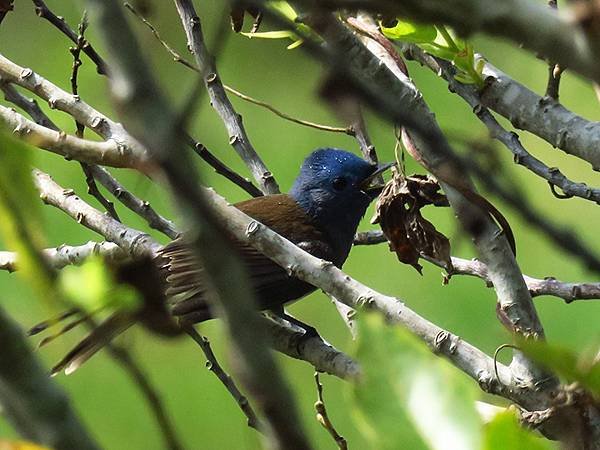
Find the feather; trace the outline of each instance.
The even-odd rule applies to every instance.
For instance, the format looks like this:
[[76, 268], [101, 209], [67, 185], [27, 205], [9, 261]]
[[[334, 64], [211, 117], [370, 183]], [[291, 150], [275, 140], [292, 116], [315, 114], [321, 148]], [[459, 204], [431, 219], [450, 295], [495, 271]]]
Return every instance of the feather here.
[[115, 313], [109, 317], [97, 327], [90, 332], [85, 338], [51, 369], [51, 377], [64, 370], [65, 374], [69, 375], [75, 371], [84, 363], [107, 344], [116, 336], [120, 334], [130, 327], [134, 322], [133, 316], [126, 314]]
[[[207, 320], [212, 317], [205, 299], [206, 290], [203, 283], [204, 273], [202, 267], [198, 264], [185, 238], [179, 238], [164, 246], [159, 252], [158, 258], [163, 262], [160, 266], [167, 284], [166, 294], [172, 305], [172, 314], [185, 320], [194, 322]], [[284, 194], [256, 198], [236, 204], [237, 208], [291, 240], [313, 255], [335, 262], [334, 252], [324, 235], [294, 199]], [[261, 309], [270, 309], [302, 297], [316, 289], [309, 284], [290, 277], [286, 271], [254, 248], [234, 240], [236, 250], [248, 271], [251, 283]]]

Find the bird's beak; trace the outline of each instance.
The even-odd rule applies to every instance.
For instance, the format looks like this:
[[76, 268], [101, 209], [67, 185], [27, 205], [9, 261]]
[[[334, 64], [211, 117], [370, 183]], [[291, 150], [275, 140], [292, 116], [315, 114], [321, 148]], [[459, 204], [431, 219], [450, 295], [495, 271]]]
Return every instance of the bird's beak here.
[[385, 184], [372, 184], [373, 182], [378, 176], [392, 167], [396, 165], [396, 162], [392, 162], [390, 163], [380, 164], [373, 173], [372, 173], [360, 183], [360, 189], [372, 198], [374, 198], [378, 196], [384, 188]]

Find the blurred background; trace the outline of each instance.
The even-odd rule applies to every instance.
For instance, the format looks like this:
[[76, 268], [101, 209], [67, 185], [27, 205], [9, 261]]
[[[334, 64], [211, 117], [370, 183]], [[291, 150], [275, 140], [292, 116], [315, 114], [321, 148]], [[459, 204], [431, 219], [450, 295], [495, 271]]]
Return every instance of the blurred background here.
[[[259, 449], [258, 434], [245, 426], [245, 419], [216, 377], [205, 368], [203, 355], [190, 339], [162, 340], [139, 329], [131, 329], [121, 340], [139, 360], [152, 382], [156, 385], [187, 448], [220, 449], [224, 448]], [[344, 269], [352, 276], [382, 293], [397, 296], [418, 313], [491, 354], [498, 346], [511, 340], [495, 317], [495, 294], [478, 279], [456, 276], [444, 287], [440, 268], [425, 263], [422, 277], [410, 266], [401, 265], [385, 245], [354, 248]], [[253, 39], [227, 32], [225, 41], [218, 44], [217, 64], [223, 81], [242, 92], [265, 101], [290, 114], [312, 121], [343, 126], [316, 94], [324, 71], [303, 49], [285, 50], [290, 41]], [[71, 376], [60, 375], [55, 378], [70, 395], [75, 407], [101, 445], [109, 449], [162, 449], [164, 444], [142, 395], [104, 351]], [[290, 123], [261, 108], [231, 97], [242, 116], [251, 140], [285, 192], [289, 188], [304, 157], [315, 148], [327, 146], [344, 148], [359, 153], [357, 143], [348, 136], [323, 132]], [[0, 52], [21, 66], [28, 67], [68, 91], [71, 68], [70, 42], [47, 22], [37, 17], [31, 2], [18, 2], [0, 27]], [[509, 152], [499, 147], [496, 152], [502, 166], [497, 176], [508, 177], [543, 214], [582, 235], [592, 249], [600, 252], [598, 239], [599, 207], [580, 199], [559, 200], [552, 196], [547, 183], [514, 164]], [[593, 276], [498, 200], [490, 198], [510, 220], [517, 239], [518, 260], [524, 273], [536, 277], [553, 276], [566, 281], [591, 280]], [[580, 301], [568, 305], [556, 298], [539, 297], [535, 301], [549, 339], [577, 349], [599, 339], [600, 301]], [[488, 135], [465, 102], [449, 92], [445, 82], [426, 69], [409, 62], [409, 70], [444, 130], [460, 137], [484, 142]], [[131, 23], [161, 85], [176, 105], [184, 105], [196, 82], [196, 74], [174, 62], [145, 27], [127, 11]], [[475, 49], [504, 71], [538, 93], [544, 93], [547, 75], [546, 63], [525, 52], [493, 39], [474, 37]], [[318, 448], [335, 448], [334, 443], [314, 418], [315, 389], [312, 368], [306, 363], [276, 355], [292, 387], [306, 429]], [[352, 351], [352, 338], [328, 298], [319, 292], [290, 307], [291, 314], [316, 327], [324, 338], [342, 350]], [[0, 303], [25, 329], [58, 311], [34, 296], [17, 275], [0, 272]], [[189, 126], [192, 135], [239, 172], [250, 176], [230, 145], [224, 128], [204, 96], [198, 100], [196, 113]], [[336, 428], [348, 441], [351, 449], [366, 448], [347, 402], [346, 382], [323, 375], [327, 408]], [[588, 165], [557, 150], [534, 136], [521, 132], [521, 139], [526, 148], [549, 166], [558, 166], [570, 179], [600, 186], [600, 177]], [[44, 207], [47, 245], [76, 244], [103, 239], [52, 207]], [[52, 175], [62, 186], [72, 188], [92, 205], [100, 207], [87, 193], [80, 165], [41, 151], [35, 153], [35, 165]], [[591, 120], [600, 120], [600, 107], [592, 88], [567, 72], [563, 77], [560, 97], [565, 106]], [[186, 51], [184, 34], [172, 2], [152, 1], [149, 17], [166, 41], [191, 60]], [[131, 191], [148, 200], [161, 213], [177, 221], [167, 192], [134, 171], [111, 170]], [[97, 75], [90, 60], [84, 57], [79, 79], [79, 93], [84, 100], [115, 119], [104, 78]], [[454, 256], [474, 257], [469, 240], [462, 236], [450, 210], [430, 209], [424, 212], [452, 241]], [[210, 48], [215, 48], [215, 37], [224, 25], [229, 29], [226, 2], [210, 0], [196, 3]], [[382, 161], [394, 160], [394, 128], [368, 111], [367, 126]], [[233, 203], [247, 198], [243, 191], [216, 175], [198, 158], [197, 165], [204, 181]], [[48, 6], [75, 29], [82, 15], [83, 1], [47, 0]], [[82, 336], [80, 330], [40, 350], [39, 356], [50, 366]], [[214, 321], [199, 327], [208, 336], [220, 361], [229, 366], [221, 323]], [[141, 220], [116, 202], [120, 217], [131, 227], [148, 230]], [[68, 115], [48, 110], [59, 127], [74, 133], [74, 123]], [[92, 23], [85, 35], [104, 56], [103, 48]], [[0, 439], [14, 437], [14, 430], [0, 417]], [[372, 229], [370, 209], [360, 229]], [[424, 171], [407, 159], [407, 173]], [[164, 236], [151, 233], [164, 243]], [[10, 248], [0, 240], [0, 249]]]

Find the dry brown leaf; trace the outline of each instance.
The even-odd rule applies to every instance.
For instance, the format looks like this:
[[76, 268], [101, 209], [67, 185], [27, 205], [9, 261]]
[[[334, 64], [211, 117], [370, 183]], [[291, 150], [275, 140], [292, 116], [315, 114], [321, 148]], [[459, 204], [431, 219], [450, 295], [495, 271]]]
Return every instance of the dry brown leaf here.
[[446, 198], [440, 191], [440, 187], [436, 180], [429, 176], [417, 175], [405, 176], [393, 169], [394, 176], [384, 189], [377, 201], [375, 215], [370, 222], [379, 223], [390, 244], [390, 250], [395, 252], [399, 260], [403, 263], [412, 265], [420, 274], [423, 268], [419, 263], [419, 258], [424, 257], [440, 262], [446, 269], [451, 269], [450, 245], [449, 241], [443, 234], [436, 230], [435, 226], [421, 215], [420, 209], [426, 205], [443, 206], [449, 206]]

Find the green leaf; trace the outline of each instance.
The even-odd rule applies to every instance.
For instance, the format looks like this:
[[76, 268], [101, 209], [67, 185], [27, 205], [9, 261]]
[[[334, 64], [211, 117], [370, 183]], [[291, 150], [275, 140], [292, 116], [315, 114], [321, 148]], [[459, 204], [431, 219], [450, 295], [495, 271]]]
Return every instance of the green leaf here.
[[475, 450], [480, 448], [482, 424], [474, 406], [478, 393], [476, 386], [461, 373], [446, 361], [436, 356], [419, 340], [404, 329], [387, 325], [378, 315], [366, 314], [358, 317], [359, 334], [356, 355], [363, 367], [364, 377], [361, 382], [351, 388], [351, 394], [355, 404], [354, 412], [357, 422], [371, 442], [369, 448], [387, 449], [408, 448], [412, 449], [425, 448], [451, 450]]
[[291, 21], [295, 21], [298, 16], [296, 12], [287, 1], [282, 1], [277, 0], [273, 1], [270, 1], [266, 4], [268, 8], [276, 12], [277, 12]]
[[456, 55], [455, 51], [446, 47], [440, 46], [439, 44], [435, 44], [423, 43], [418, 46], [428, 53], [440, 58], [452, 61]]
[[278, 39], [288, 38], [296, 40], [297, 38], [295, 33], [291, 31], [287, 30], [280, 30], [278, 31], [257, 32], [253, 33], [244, 32], [239, 33], [247, 37], [252, 38]]
[[286, 47], [288, 50], [292, 50], [302, 45], [304, 41], [302, 39], [298, 39], [298, 40], [294, 42]]
[[464, 84], [476, 84], [478, 80], [474, 80], [469, 74], [463, 73], [459, 73], [454, 76], [456, 80]]
[[583, 352], [579, 354], [570, 349], [553, 344], [551, 345], [546, 342], [530, 340], [521, 340], [519, 346], [527, 355], [542, 365], [555, 372], [564, 378], [569, 382], [579, 382], [597, 396], [600, 396], [600, 362], [593, 363], [596, 352]]
[[84, 310], [92, 313], [108, 309], [136, 310], [142, 303], [134, 289], [126, 285], [116, 283], [112, 273], [102, 258], [98, 256], [88, 258], [81, 266], [68, 266], [61, 271], [60, 284], [68, 298], [73, 304]]
[[381, 30], [385, 36], [391, 39], [414, 43], [430, 43], [436, 40], [437, 34], [436, 26], [425, 24], [418, 24], [399, 19], [395, 27], [385, 28], [380, 21], [380, 26]]
[[5, 245], [11, 250], [17, 252], [20, 273], [29, 283], [38, 296], [45, 299], [52, 299], [56, 296], [52, 271], [43, 257], [41, 250], [44, 245], [44, 239], [41, 212], [41, 203], [33, 183], [31, 172], [31, 155], [30, 148], [22, 142], [8, 136], [0, 130], [0, 231], [4, 238]]
[[496, 415], [492, 421], [485, 426], [484, 435], [484, 442], [482, 450], [549, 450], [555, 447], [544, 439], [536, 437], [534, 434], [520, 426], [513, 411], [507, 411]]

